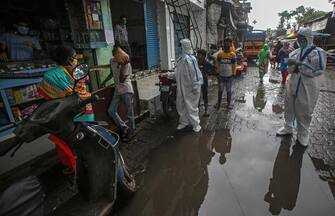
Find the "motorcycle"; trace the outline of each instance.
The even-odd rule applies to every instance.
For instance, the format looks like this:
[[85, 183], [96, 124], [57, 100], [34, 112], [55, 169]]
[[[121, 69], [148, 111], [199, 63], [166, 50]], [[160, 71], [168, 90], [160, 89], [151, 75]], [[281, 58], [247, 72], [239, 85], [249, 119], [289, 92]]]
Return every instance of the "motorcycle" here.
[[[61, 98], [47, 101], [43, 103], [26, 119], [17, 125], [12, 138], [0, 143], [0, 157], [15, 149], [10, 156], [14, 156], [16, 151], [25, 143], [28, 143], [44, 135], [49, 133], [54, 135], [65, 141], [69, 146], [76, 160], [76, 164], [74, 172], [74, 180], [79, 192], [85, 200], [91, 201], [95, 201], [99, 199], [107, 199], [111, 210], [111, 208], [116, 200], [118, 188], [122, 191], [124, 195], [130, 195], [136, 191], [136, 183], [133, 177], [129, 172], [121, 154], [118, 148], [119, 137], [116, 133], [96, 124], [85, 122], [76, 122], [73, 120], [76, 115], [81, 112], [86, 105], [103, 99], [97, 96], [93, 96], [83, 101], [74, 91], [71, 95]], [[74, 89], [78, 82], [87, 76], [87, 72], [82, 65], [78, 65], [73, 72], [74, 84]], [[0, 207], [5, 203], [8, 207], [5, 215], [8, 215], [18, 207], [14, 204], [8, 203], [9, 198], [3, 197], [0, 200]], [[23, 195], [18, 193], [18, 197]]]
[[176, 106], [176, 92], [177, 88], [176, 81], [174, 77], [174, 72], [172, 71], [168, 71], [159, 75], [159, 82], [158, 84], [161, 95], [160, 93], [160, 99], [162, 103], [163, 112], [167, 118], [171, 118], [175, 117], [177, 113]]

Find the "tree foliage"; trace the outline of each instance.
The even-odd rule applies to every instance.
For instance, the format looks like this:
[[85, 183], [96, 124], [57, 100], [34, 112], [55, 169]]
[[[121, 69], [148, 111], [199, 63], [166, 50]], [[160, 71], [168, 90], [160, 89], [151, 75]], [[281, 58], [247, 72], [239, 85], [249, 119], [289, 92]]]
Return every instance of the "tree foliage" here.
[[280, 20], [277, 29], [289, 29], [295, 23], [299, 26], [300, 26], [307, 22], [317, 18], [325, 15], [327, 13], [323, 11], [315, 10], [314, 8], [308, 7], [300, 6], [293, 10], [290, 11], [286, 10], [283, 11], [277, 14], [280, 18]]

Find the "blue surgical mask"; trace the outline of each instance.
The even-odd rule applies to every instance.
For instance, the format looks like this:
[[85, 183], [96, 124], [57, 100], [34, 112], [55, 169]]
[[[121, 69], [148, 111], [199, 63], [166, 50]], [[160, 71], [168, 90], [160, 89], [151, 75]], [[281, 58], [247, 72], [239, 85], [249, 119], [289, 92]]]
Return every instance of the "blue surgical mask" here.
[[25, 26], [18, 26], [17, 29], [19, 33], [23, 35], [27, 35], [29, 32], [29, 27]]

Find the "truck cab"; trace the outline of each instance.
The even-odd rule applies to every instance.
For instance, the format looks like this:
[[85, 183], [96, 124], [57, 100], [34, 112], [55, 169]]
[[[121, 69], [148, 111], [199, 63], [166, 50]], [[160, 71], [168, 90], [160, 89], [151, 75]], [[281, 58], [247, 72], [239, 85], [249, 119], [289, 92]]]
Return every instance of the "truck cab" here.
[[244, 36], [242, 44], [243, 44], [243, 53], [244, 57], [248, 59], [248, 61], [250, 61], [254, 59], [257, 59], [259, 51], [261, 50], [264, 45], [266, 37], [266, 35], [265, 31], [261, 30], [254, 30], [250, 32], [247, 32]]

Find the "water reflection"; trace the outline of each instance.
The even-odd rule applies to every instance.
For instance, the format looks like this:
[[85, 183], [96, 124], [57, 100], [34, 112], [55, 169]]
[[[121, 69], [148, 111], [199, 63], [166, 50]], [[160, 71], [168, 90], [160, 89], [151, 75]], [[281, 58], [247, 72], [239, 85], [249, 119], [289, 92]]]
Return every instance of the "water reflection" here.
[[257, 89], [256, 96], [253, 96], [253, 102], [254, 108], [260, 112], [263, 112], [261, 111], [265, 108], [267, 101], [266, 102], [265, 92], [265, 86], [263, 84], [259, 84], [258, 88]]
[[290, 148], [292, 140], [292, 136], [288, 136], [283, 138], [274, 164], [272, 178], [271, 177], [268, 191], [265, 195], [264, 200], [269, 203], [269, 211], [274, 215], [279, 215], [282, 209], [285, 209], [290, 211], [293, 210], [296, 205], [297, 198], [299, 190], [300, 182], [301, 170], [303, 155], [305, 151], [305, 148], [299, 145], [295, 145], [291, 148], [294, 150], [290, 154]]
[[185, 133], [177, 135], [174, 143], [169, 143], [152, 154], [156, 155], [152, 159], [148, 171], [143, 180], [144, 185], [140, 185], [140, 189], [135, 195], [130, 203], [128, 203], [127, 208], [118, 212], [117, 215], [135, 215], [139, 216], [156, 215], [197, 215], [197, 214], [207, 192], [209, 179], [207, 167], [213, 156], [212, 148], [211, 148], [215, 133], [213, 132], [203, 132], [202, 135], [191, 133]]
[[222, 166], [226, 161], [226, 154], [231, 152], [231, 145], [232, 141], [229, 129], [223, 129], [225, 130], [216, 131], [215, 136], [213, 142], [213, 148], [215, 151], [216, 152], [220, 154], [219, 158], [219, 162]]
[[285, 86], [280, 88], [279, 89], [279, 90], [272, 105], [272, 109], [273, 113], [278, 114], [280, 114], [284, 112], [283, 105], [284, 105], [285, 93]]

